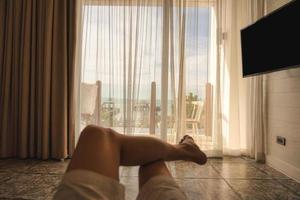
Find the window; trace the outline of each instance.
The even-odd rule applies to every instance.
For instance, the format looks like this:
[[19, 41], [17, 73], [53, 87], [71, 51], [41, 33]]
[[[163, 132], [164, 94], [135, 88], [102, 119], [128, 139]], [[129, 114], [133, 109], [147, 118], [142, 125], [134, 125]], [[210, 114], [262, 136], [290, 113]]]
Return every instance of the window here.
[[[93, 111], [89, 113], [81, 113], [82, 127], [89, 123], [98, 123], [104, 126], [112, 127], [118, 131], [136, 135], [149, 133], [151, 121], [151, 114], [154, 115], [155, 134], [159, 133], [161, 124], [161, 93], [162, 87], [161, 82], [162, 78], [168, 78], [168, 85], [167, 89], [168, 97], [167, 132], [171, 139], [176, 133], [176, 123], [178, 123], [178, 108], [179, 82], [184, 77], [185, 106], [186, 112], [183, 118], [191, 118], [193, 110], [192, 102], [196, 101], [203, 102], [203, 109], [207, 91], [207, 84], [210, 78], [210, 71], [213, 66], [211, 49], [214, 44], [213, 9], [212, 5], [194, 4], [185, 8], [184, 12], [176, 5], [171, 8], [170, 23], [168, 29], [169, 44], [168, 49], [168, 60], [169, 66], [162, 66], [164, 15], [162, 1], [158, 0], [155, 4], [140, 5], [100, 4], [88, 3], [83, 6], [82, 13], [81, 83], [92, 86], [98, 81], [102, 84], [92, 91], [98, 95], [82, 91], [81, 104], [85, 102], [90, 105], [96, 102]], [[191, 128], [195, 125], [187, 124], [186, 129], [187, 133], [204, 135], [205, 124], [203, 112], [202, 117], [198, 124], [196, 132]], [[168, 77], [161, 77], [162, 67], [168, 67]], [[184, 75], [180, 73], [180, 64], [183, 60], [184, 64]], [[154, 112], [151, 113], [151, 105], [155, 102]], [[96, 99], [90, 102], [83, 99], [91, 99], [91, 95]], [[182, 18], [185, 12], [184, 25], [180, 23]], [[155, 100], [150, 98], [155, 92]], [[180, 38], [184, 31], [184, 39]], [[86, 107], [82, 104], [81, 108]]]

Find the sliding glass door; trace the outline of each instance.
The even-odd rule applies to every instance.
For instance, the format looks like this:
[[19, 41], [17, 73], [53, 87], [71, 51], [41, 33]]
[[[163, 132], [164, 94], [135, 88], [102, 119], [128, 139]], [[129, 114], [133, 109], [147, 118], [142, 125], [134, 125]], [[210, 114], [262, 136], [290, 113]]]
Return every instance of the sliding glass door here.
[[113, 1], [91, 0], [84, 1], [81, 7], [79, 57], [79, 66], [81, 72], [80, 85], [80, 131], [88, 124], [96, 124], [114, 129], [122, 133], [130, 135], [151, 135], [163, 138], [174, 143], [184, 134], [193, 135], [199, 144], [208, 148], [213, 139], [211, 122], [213, 105], [213, 80], [216, 62], [216, 25], [214, 13], [215, 5], [213, 1], [173, 1], [167, 0]]

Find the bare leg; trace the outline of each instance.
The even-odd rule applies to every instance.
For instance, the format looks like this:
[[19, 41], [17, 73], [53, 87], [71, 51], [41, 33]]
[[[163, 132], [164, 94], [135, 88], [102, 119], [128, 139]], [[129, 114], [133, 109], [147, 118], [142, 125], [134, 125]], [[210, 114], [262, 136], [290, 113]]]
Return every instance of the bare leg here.
[[144, 184], [150, 179], [153, 177], [160, 175], [162, 175], [172, 177], [166, 165], [163, 160], [159, 160], [161, 161], [157, 161], [144, 165], [142, 165], [139, 169], [139, 189], [141, 189]]
[[193, 143], [195, 145], [190, 145], [189, 143], [185, 143], [173, 145], [166, 142], [157, 138], [152, 137], [140, 136], [129, 136], [118, 134], [117, 132], [113, 131], [118, 137], [119, 142], [121, 145], [121, 152], [120, 165], [127, 166], [143, 165], [154, 161], [161, 160], [168, 161], [181, 160], [185, 160], [195, 162], [199, 164], [205, 164], [207, 159], [205, 154], [200, 150], [198, 146]]
[[[162, 176], [160, 175], [171, 177], [169, 178], [173, 178], [166, 165], [164, 161], [162, 160], [157, 160], [159, 161], [154, 161], [154, 162], [143, 165], [140, 166], [139, 171], [139, 188], [141, 191], [142, 186], [150, 179], [153, 177], [158, 176]], [[197, 151], [198, 147], [194, 142], [193, 138], [187, 135], [183, 137], [180, 142], [181, 145], [186, 145], [185, 148], [187, 150], [190, 152], [194, 152]], [[206, 161], [206, 156], [205, 158], [205, 163]]]
[[93, 171], [118, 180], [119, 174], [118, 169], [120, 165], [130, 166], [139, 165], [143, 165], [154, 161], [161, 160], [171, 161], [172, 160], [187, 160], [195, 162], [199, 164], [204, 164], [206, 161], [206, 155], [197, 147], [192, 146], [188, 144], [184, 144], [172, 145], [156, 138], [150, 137], [124, 136], [112, 130], [95, 126], [89, 126], [83, 130], [79, 139], [78, 144], [68, 168], [67, 171], [74, 169], [85, 169]]
[[120, 151], [120, 145], [116, 139], [114, 134], [110, 134], [110, 129], [103, 128], [94, 126], [87, 126], [82, 132], [79, 139], [78, 143], [66, 172], [75, 169], [83, 169], [93, 171], [114, 179], [117, 180], [119, 179]]

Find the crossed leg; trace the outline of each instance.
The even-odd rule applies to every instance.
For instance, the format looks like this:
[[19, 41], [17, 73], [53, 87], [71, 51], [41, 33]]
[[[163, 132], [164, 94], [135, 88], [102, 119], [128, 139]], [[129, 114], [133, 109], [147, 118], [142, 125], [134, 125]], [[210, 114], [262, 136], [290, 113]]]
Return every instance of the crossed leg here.
[[149, 180], [153, 177], [157, 176], [161, 176], [161, 175], [165, 176], [172, 177], [172, 176], [163, 160], [159, 160], [145, 165], [140, 166], [139, 171], [139, 188], [141, 191], [142, 186]]
[[[140, 172], [140, 187], [153, 176], [162, 174], [171, 176], [163, 161], [186, 160], [202, 164], [206, 163], [206, 155], [192, 142], [188, 140], [180, 144], [172, 145], [156, 138], [140, 136], [128, 136], [120, 134], [113, 130], [108, 128], [104, 128], [90, 125], [83, 130], [80, 136], [79, 141], [67, 170], [68, 171], [76, 169], [84, 169], [96, 172], [119, 181], [119, 166], [130, 166], [141, 165]], [[153, 162], [158, 161], [156, 164]]]

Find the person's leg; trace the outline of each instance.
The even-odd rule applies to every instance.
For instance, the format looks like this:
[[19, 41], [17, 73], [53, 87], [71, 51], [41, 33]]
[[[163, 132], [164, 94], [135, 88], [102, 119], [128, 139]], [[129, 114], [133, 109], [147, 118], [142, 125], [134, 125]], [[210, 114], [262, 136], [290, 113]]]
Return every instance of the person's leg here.
[[115, 135], [111, 133], [110, 129], [103, 128], [95, 126], [87, 126], [81, 133], [78, 142], [77, 146], [72, 156], [71, 160], [67, 169], [67, 172], [71, 170], [78, 169], [83, 169], [93, 171], [114, 179], [119, 180], [120, 151], [120, 144], [118, 144], [118, 140], [115, 139]]
[[[141, 191], [142, 186], [149, 180], [153, 177], [158, 176], [167, 176], [171, 178], [173, 178], [166, 165], [164, 161], [163, 160], [159, 160], [143, 165], [141, 165], [139, 169], [139, 188]], [[183, 137], [180, 142], [179, 145], [186, 145], [185, 149], [186, 148], [190, 148], [189, 151], [192, 152], [193, 152], [193, 150], [198, 148], [194, 142], [193, 138], [187, 135]], [[201, 160], [204, 162], [206, 162], [206, 158], [205, 156], [205, 161]]]
[[154, 161], [161, 160], [171, 161], [172, 160], [187, 160], [195, 162], [199, 164], [204, 164], [206, 161], [206, 156], [196, 145], [187, 143], [172, 145], [156, 138], [150, 137], [126, 136], [118, 133], [110, 129], [103, 128], [96, 126], [89, 126], [83, 130], [79, 139], [78, 144], [72, 158], [67, 171], [74, 169], [85, 169], [97, 172], [101, 174], [112, 178], [118, 180], [118, 169], [120, 165], [128, 166], [143, 165]]
[[183, 200], [188, 199], [185, 193], [176, 182], [169, 171], [164, 161], [160, 160], [155, 162], [144, 165], [141, 166], [139, 170], [139, 193], [136, 200], [155, 199], [162, 199]]
[[165, 176], [172, 177], [164, 161], [163, 160], [159, 160], [145, 165], [140, 166], [139, 171], [139, 190], [141, 190], [142, 186], [149, 180], [153, 177], [158, 176]]
[[160, 139], [154, 137], [140, 136], [129, 136], [118, 134], [117, 132], [113, 131], [116, 134], [119, 141], [121, 151], [120, 164], [124, 166], [128, 166], [143, 165], [154, 161], [161, 160], [167, 161], [182, 160], [190, 161], [195, 162], [199, 164], [205, 164], [207, 159], [206, 156], [193, 141], [189, 143], [184, 142], [184, 143], [172, 145]]

